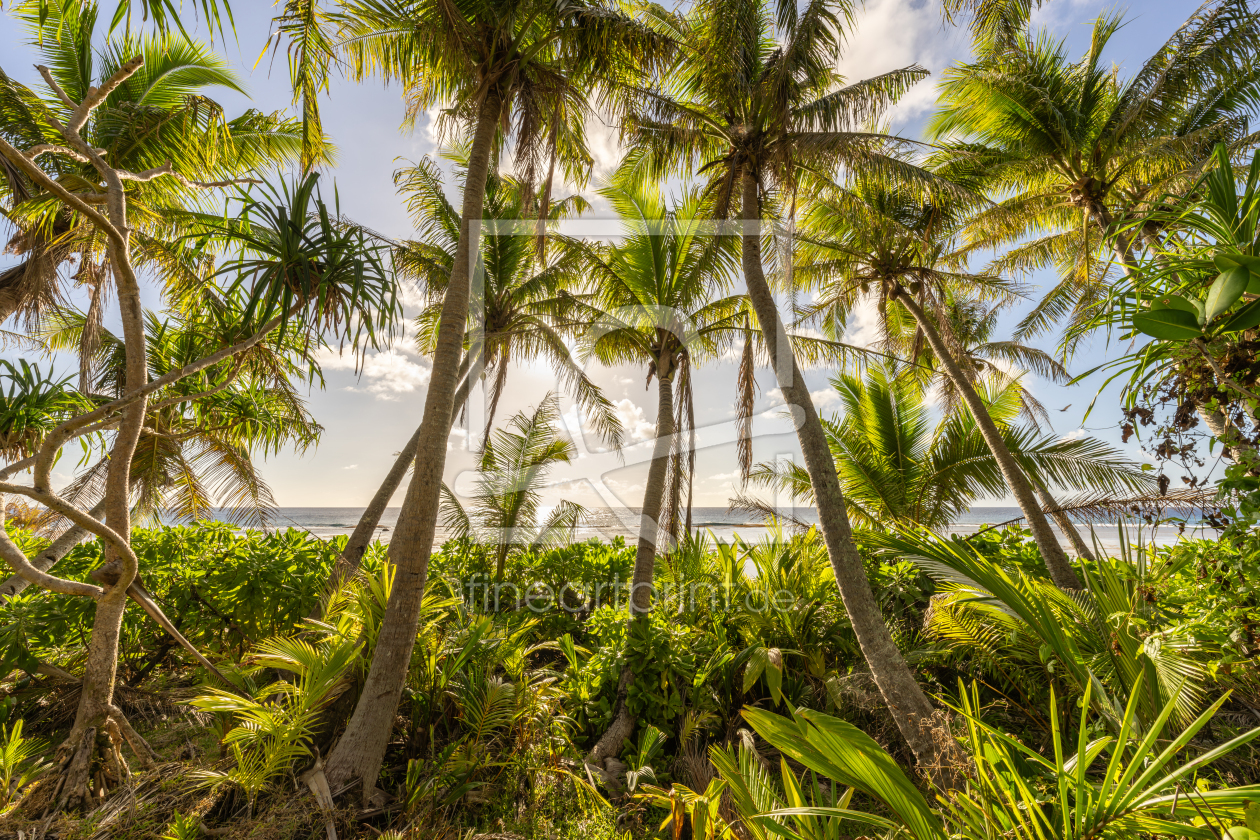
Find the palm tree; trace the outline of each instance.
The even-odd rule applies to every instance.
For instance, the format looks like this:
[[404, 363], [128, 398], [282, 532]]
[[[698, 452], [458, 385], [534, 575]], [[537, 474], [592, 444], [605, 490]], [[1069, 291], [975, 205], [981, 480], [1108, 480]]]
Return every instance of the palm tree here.
[[[948, 527], [979, 498], [1003, 495], [1006, 486], [998, 464], [970, 414], [948, 414], [933, 426], [922, 385], [905, 372], [883, 366], [870, 368], [864, 375], [839, 374], [830, 381], [842, 404], [842, 411], [824, 422], [840, 481], [858, 527], [878, 531], [890, 525], [920, 526], [939, 531]], [[1115, 494], [1150, 491], [1156, 482], [1106, 444], [1090, 438], [1063, 440], [1039, 432], [1033, 425], [1015, 425], [1021, 402], [1017, 383], [984, 390], [983, 397], [1009, 448], [1039, 484], [1064, 484], [1097, 493]], [[797, 502], [812, 503], [809, 477], [799, 466], [781, 462], [758, 464], [752, 474], [752, 482], [786, 492]], [[765, 510], [753, 500], [737, 500], [744, 508]]]
[[[581, 252], [560, 241], [548, 253], [540, 251], [533, 237], [520, 232], [501, 231], [484, 239], [478, 272], [481, 292], [470, 301], [474, 329], [469, 331], [453, 405], [451, 426], [464, 406], [478, 375], [492, 374], [491, 402], [486, 417], [487, 430], [492, 423], [511, 360], [541, 356], [548, 361], [562, 384], [571, 392], [605, 441], [615, 449], [621, 445], [622, 430], [612, 405], [573, 360], [564, 338], [589, 321], [576, 316], [586, 311], [585, 294], [576, 294], [582, 263]], [[393, 253], [398, 276], [416, 281], [431, 303], [416, 318], [418, 351], [430, 356], [434, 351], [445, 292], [455, 257], [461, 227], [459, 214], [446, 197], [442, 178], [433, 161], [427, 159], [395, 173], [395, 180], [404, 195], [419, 237], [398, 243]], [[382, 515], [413, 464], [420, 438], [419, 427], [398, 456], [352, 532], [333, 572], [331, 589], [356, 568], [374, 536]], [[491, 173], [487, 179], [484, 218], [508, 227], [529, 215], [524, 203], [530, 192], [516, 180]], [[585, 210], [588, 204], [578, 195], [551, 202], [546, 219], [554, 222]], [[460, 164], [465, 156], [451, 155]]]
[[[75, 103], [82, 100], [95, 77], [110, 78], [127, 59], [142, 56], [144, 64], [93, 111], [81, 134], [91, 146], [103, 149], [114, 166], [141, 174], [169, 165], [177, 175], [124, 182], [133, 233], [132, 255], [138, 267], [152, 271], [172, 289], [200, 285], [209, 271], [209, 255], [185, 241], [188, 209], [212, 209], [213, 185], [222, 186], [238, 178], [296, 160], [300, 144], [298, 123], [286, 116], [250, 110], [230, 120], [206, 91], [219, 86], [243, 94], [241, 83], [224, 58], [180, 33], [143, 38], [113, 35], [96, 47], [98, 8], [91, 0], [62, 0], [42, 22], [32, 2], [14, 9], [51, 76]], [[88, 221], [62, 207], [12, 166], [4, 168], [0, 186], [4, 217], [18, 229], [7, 247], [22, 259], [0, 273], [0, 321], [18, 315], [30, 320], [62, 298], [58, 268], [76, 258], [75, 284], [89, 290], [89, 329], [82, 332], [87, 357], [92, 357], [112, 278], [103, 240]], [[98, 205], [106, 196], [90, 163], [50, 152], [63, 143], [48, 118], [68, 119], [69, 108], [56, 97], [36, 93], [0, 72], [0, 135], [19, 148], [51, 149], [35, 159], [58, 183]]]
[[[606, 365], [638, 363], [647, 367], [647, 383], [656, 378], [658, 399], [653, 455], [644, 489], [630, 599], [630, 614], [642, 618], [650, 611], [658, 540], [663, 507], [678, 511], [683, 481], [688, 480], [695, 446], [691, 390], [694, 367], [746, 335], [748, 320], [743, 296], [715, 297], [735, 270], [732, 243], [705, 235], [709, 210], [697, 190], [688, 190], [674, 207], [668, 207], [659, 185], [641, 183], [624, 174], [600, 192], [618, 214], [626, 239], [607, 251], [591, 248], [592, 282], [597, 288], [599, 314], [583, 341], [587, 353]], [[591, 757], [597, 764], [620, 750], [623, 740], [631, 735], [636, 721], [624, 701], [634, 675], [622, 678], [614, 721], [592, 751]], [[668, 483], [672, 463], [676, 481]], [[689, 439], [691, 452], [681, 451]]]
[[[578, 175], [587, 167], [582, 128], [591, 96], [603, 97], [625, 76], [651, 64], [665, 52], [665, 41], [603, 0], [578, 0], [561, 4], [540, 0], [353, 0], [345, 4], [343, 54], [356, 79], [378, 74], [404, 85], [410, 119], [434, 105], [451, 106], [448, 117], [469, 130], [469, 152], [457, 249], [442, 307], [416, 457], [416, 466], [388, 552], [398, 574], [361, 698], [328, 761], [327, 775], [334, 788], [358, 778], [366, 800], [373, 792], [409, 664], [439, 510], [441, 481], [461, 362], [470, 297], [470, 269], [481, 248], [472, 221], [483, 217], [485, 189], [492, 159], [510, 134], [522, 183], [537, 184], [542, 160], [550, 177], [557, 163]], [[540, 212], [544, 216], [552, 178], [547, 177]]]
[[849, 84], [834, 72], [851, 7], [833, 0], [813, 0], [802, 7], [788, 0], [697, 0], [684, 15], [653, 8], [649, 20], [679, 43], [680, 58], [660, 85], [641, 92], [642, 107], [625, 128], [632, 145], [630, 164], [650, 179], [701, 168], [718, 217], [725, 217], [735, 199], [742, 205], [742, 261], [748, 292], [780, 389], [789, 406], [815, 494], [821, 526], [840, 593], [873, 676], [903, 735], [925, 767], [940, 768], [951, 764], [949, 739], [933, 737], [935, 711], [894, 643], [873, 596], [856, 546], [827, 440], [790, 345], [762, 265], [762, 218], [777, 203], [790, 210], [801, 173], [832, 171], [838, 166], [918, 177], [923, 174], [886, 153], [897, 141], [856, 128], [876, 117], [927, 72], [917, 65]]
[[[995, 205], [975, 215], [968, 229], [968, 242], [976, 249], [1011, 246], [990, 269], [996, 273], [1056, 266], [1062, 277], [1020, 325], [1021, 336], [1043, 331], [1064, 316], [1079, 322], [1106, 294], [1106, 276], [1112, 257], [1127, 274], [1133, 264], [1132, 225], [1169, 194], [1192, 184], [1218, 141], [1240, 148], [1255, 144], [1248, 125], [1260, 78], [1254, 56], [1260, 48], [1260, 15], [1244, 0], [1207, 0], [1132, 77], [1122, 78], [1102, 54], [1122, 22], [1115, 15], [1096, 19], [1089, 49], [1078, 61], [1071, 61], [1062, 42], [1024, 30], [980, 48], [977, 60], [946, 70], [941, 85], [940, 107], [929, 126], [929, 134], [946, 145], [935, 161], [940, 172], [988, 187], [998, 197]], [[1137, 230], [1143, 238], [1160, 236], [1156, 225]]]
[[939, 189], [924, 197], [871, 176], [858, 176], [843, 186], [834, 187], [812, 205], [803, 223], [806, 242], [798, 275], [803, 283], [821, 292], [806, 314], [822, 320], [828, 333], [842, 330], [850, 311], [868, 295], [873, 295], [886, 325], [899, 317], [910, 321], [930, 349], [957, 394], [966, 405], [997, 460], [1007, 484], [1027, 520], [1053, 581], [1068, 590], [1081, 586], [1038, 501], [1034, 487], [1007, 448], [1000, 431], [959, 360], [960, 339], [949, 332], [949, 303], [961, 296], [1005, 298], [1013, 292], [1011, 285], [996, 275], [966, 271], [966, 250], [957, 242], [974, 201]]
[[552, 547], [572, 533], [583, 513], [581, 506], [562, 501], [540, 522], [540, 484], [553, 465], [570, 462], [576, 453], [573, 443], [558, 436], [556, 429], [560, 416], [558, 398], [549, 393], [533, 411], [518, 412], [510, 418], [505, 428], [497, 430], [486, 440], [478, 464], [479, 476], [470, 511], [449, 488], [444, 485], [443, 524], [457, 538], [471, 538], [494, 551], [495, 582], [502, 583], [507, 560], [513, 552]]

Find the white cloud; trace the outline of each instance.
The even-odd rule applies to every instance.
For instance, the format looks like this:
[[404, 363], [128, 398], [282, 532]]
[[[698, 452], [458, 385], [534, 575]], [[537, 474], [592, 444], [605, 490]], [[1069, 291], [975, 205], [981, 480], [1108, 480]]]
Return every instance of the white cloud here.
[[[360, 381], [365, 382], [365, 387], [350, 386], [348, 390], [365, 392], [375, 395], [378, 400], [397, 400], [400, 394], [412, 392], [429, 381], [430, 370], [427, 364], [418, 364], [393, 349], [367, 354], [359, 370]], [[344, 352], [340, 353], [326, 348], [317, 355], [318, 362], [327, 370], [355, 371], [355, 358], [352, 353]]]
[[816, 391], [810, 391], [811, 399], [815, 406], [820, 409], [829, 408], [833, 406], [838, 406], [840, 402], [840, 397], [834, 388], [826, 388]]
[[358, 464], [354, 464], [343, 467], [344, 470], [354, 470], [358, 468]]
[[650, 439], [655, 436], [655, 424], [647, 419], [643, 408], [627, 398], [617, 401], [614, 405], [617, 415], [628, 434], [629, 439], [633, 441], [640, 441]]

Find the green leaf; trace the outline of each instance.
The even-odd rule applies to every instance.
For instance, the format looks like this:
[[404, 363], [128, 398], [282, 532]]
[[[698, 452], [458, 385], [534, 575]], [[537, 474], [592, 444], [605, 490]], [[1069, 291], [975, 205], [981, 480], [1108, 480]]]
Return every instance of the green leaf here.
[[1260, 272], [1260, 257], [1230, 252], [1216, 254], [1212, 261], [1219, 272], [1223, 273], [1239, 267], [1245, 267], [1253, 271]]
[[1240, 310], [1232, 315], [1219, 329], [1223, 332], [1235, 332], [1254, 328], [1260, 325], [1260, 299], [1250, 302]]
[[1260, 832], [1260, 804], [1253, 801], [1249, 801], [1244, 808], [1244, 821], [1249, 829], [1256, 832]]
[[1184, 311], [1201, 318], [1203, 312], [1202, 305], [1191, 301], [1180, 295], [1170, 294], [1158, 297], [1151, 302], [1150, 311], [1156, 311], [1170, 309]]
[[1227, 829], [1224, 834], [1225, 840], [1260, 840], [1260, 832], [1258, 832], [1246, 827], [1235, 826]]
[[1246, 267], [1241, 266], [1221, 273], [1213, 284], [1207, 296], [1205, 311], [1206, 319], [1209, 322], [1223, 313], [1241, 298], [1251, 279], [1251, 270]]
[[1162, 309], [1135, 314], [1133, 321], [1134, 328], [1143, 333], [1158, 339], [1173, 340], [1191, 340], [1200, 336], [1202, 332], [1197, 319], [1189, 313], [1178, 309]]

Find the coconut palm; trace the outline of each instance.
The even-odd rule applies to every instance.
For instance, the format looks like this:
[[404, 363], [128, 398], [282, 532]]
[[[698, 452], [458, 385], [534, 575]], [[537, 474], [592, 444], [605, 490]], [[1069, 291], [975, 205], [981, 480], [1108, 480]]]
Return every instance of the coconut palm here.
[[962, 341], [949, 331], [949, 303], [963, 295], [973, 299], [1006, 299], [1016, 291], [1008, 281], [990, 273], [973, 273], [966, 269], [966, 250], [958, 240], [974, 202], [939, 189], [927, 196], [917, 195], [877, 177], [859, 175], [843, 186], [830, 189], [811, 206], [802, 225], [806, 241], [797, 271], [798, 279], [809, 288], [819, 289], [819, 299], [807, 309], [806, 315], [820, 320], [828, 332], [841, 331], [851, 311], [871, 295], [886, 325], [909, 320], [917, 336], [921, 335], [951, 384], [966, 405], [994, 455], [1011, 492], [1023, 512], [1054, 583], [1065, 588], [1080, 589], [1080, 584], [1038, 501], [1035, 486], [1021, 470], [969, 376], [960, 363]]
[[591, 97], [602, 98], [622, 79], [650, 67], [668, 47], [664, 40], [605, 0], [580, 0], [558, 4], [545, 0], [352, 0], [344, 5], [342, 54], [350, 73], [358, 79], [377, 74], [404, 86], [410, 120], [434, 106], [448, 107], [448, 128], [461, 126], [468, 131], [469, 156], [460, 215], [462, 226], [441, 313], [415, 468], [388, 552], [399, 572], [360, 701], [327, 764], [327, 775], [334, 787], [359, 778], [365, 798], [371, 795], [390, 734], [410, 658], [439, 509], [441, 481], [464, 341], [470, 294], [470, 267], [479, 250], [478, 231], [469, 221], [482, 218], [487, 177], [498, 150], [510, 135], [521, 181], [530, 185], [545, 180], [539, 215], [545, 215], [556, 165], [572, 180], [580, 180], [589, 164], [582, 130]]
[[[478, 372], [491, 374], [490, 404], [486, 414], [487, 430], [492, 423], [511, 361], [540, 356], [548, 361], [560, 382], [571, 392], [603, 438], [614, 448], [621, 444], [621, 426], [610, 402], [572, 359], [564, 337], [575, 333], [576, 311], [583, 311], [584, 294], [576, 294], [581, 266], [580, 253], [571, 248], [553, 248], [539, 259], [535, 239], [524, 231], [505, 230], [484, 238], [478, 270], [479, 292], [469, 303], [474, 328], [469, 331], [453, 405], [452, 426], [467, 400]], [[446, 197], [442, 177], [434, 161], [427, 159], [395, 173], [395, 180], [404, 196], [419, 238], [399, 242], [393, 253], [399, 277], [415, 281], [431, 302], [416, 319], [418, 351], [428, 356], [434, 352], [444, 295], [455, 258], [461, 226], [459, 214]], [[414, 460], [421, 435], [419, 428], [399, 453], [348, 540], [334, 575], [338, 579], [356, 568], [374, 535], [383, 512], [405, 478]], [[484, 218], [507, 228], [529, 214], [524, 204], [529, 192], [514, 179], [491, 173], [487, 179]], [[553, 222], [583, 211], [588, 205], [579, 195], [552, 202], [547, 218]], [[463, 155], [451, 155], [460, 164]]]
[[[942, 532], [980, 498], [1004, 495], [1006, 487], [1000, 468], [970, 414], [949, 414], [933, 425], [920, 382], [887, 366], [870, 368], [864, 375], [839, 374], [830, 381], [840, 399], [842, 411], [823, 421], [843, 489], [857, 526], [877, 531], [890, 525], [919, 526]], [[1092, 438], [1064, 439], [1040, 433], [1035, 426], [1015, 423], [1020, 409], [1020, 388], [1013, 383], [997, 388], [982, 388], [983, 398], [1009, 449], [1038, 483], [1067, 485], [1084, 491], [1117, 495], [1152, 491], [1155, 481], [1109, 446]], [[813, 504], [809, 476], [797, 465], [781, 462], [758, 464], [752, 474], [752, 482], [784, 491], [798, 502]]]
[[[89, 0], [61, 0], [42, 22], [33, 2], [14, 8], [47, 71], [73, 102], [80, 102], [95, 79], [110, 78], [124, 62], [140, 56], [144, 64], [95, 109], [81, 131], [84, 141], [104, 151], [114, 166], [147, 176], [124, 182], [132, 227], [132, 255], [137, 266], [151, 272], [172, 289], [200, 284], [209, 270], [208, 254], [181, 238], [187, 233], [186, 211], [211, 209], [215, 191], [206, 189], [296, 160], [300, 144], [298, 123], [280, 113], [266, 114], [251, 109], [232, 119], [206, 92], [218, 87], [243, 94], [241, 82], [222, 57], [184, 35], [171, 33], [144, 38], [113, 33], [99, 44], [98, 7]], [[5, 167], [0, 185], [4, 216], [17, 228], [7, 247], [22, 259], [0, 273], [0, 321], [18, 315], [31, 319], [62, 298], [58, 267], [77, 259], [73, 280], [88, 291], [90, 325], [99, 325], [113, 281], [103, 239], [82, 215], [68, 210], [14, 167]], [[90, 163], [52, 152], [64, 144], [49, 119], [67, 120], [71, 108], [51, 93], [32, 91], [0, 72], [0, 135], [19, 148], [37, 150], [36, 162], [62, 185], [94, 204], [104, 203], [106, 193]], [[92, 357], [96, 332], [92, 328], [83, 332], [88, 357]], [[164, 166], [172, 169], [176, 177], [154, 177]]]
[[[631, 614], [643, 617], [650, 609], [663, 506], [674, 512], [665, 518], [676, 520], [684, 481], [689, 482], [694, 455], [694, 413], [692, 407], [692, 380], [694, 367], [747, 335], [748, 317], [743, 296], [718, 296], [735, 270], [732, 242], [707, 236], [708, 209], [698, 190], [687, 190], [676, 205], [669, 207], [658, 184], [645, 185], [625, 174], [600, 192], [618, 214], [626, 237], [616, 248], [590, 250], [600, 313], [583, 341], [587, 353], [606, 365], [640, 364], [646, 367], [648, 384], [656, 378], [658, 400], [653, 454], [645, 484], [630, 601]], [[597, 763], [617, 753], [636, 722], [622, 701], [617, 716], [590, 755]], [[623, 678], [620, 694], [629, 690], [629, 682]], [[669, 482], [670, 467], [677, 480]]]
[[503, 582], [506, 562], [515, 552], [554, 547], [571, 535], [583, 512], [581, 506], [562, 501], [540, 522], [541, 483], [554, 465], [572, 461], [576, 453], [573, 444], [559, 436], [556, 429], [560, 417], [558, 397], [549, 393], [533, 411], [522, 411], [512, 416], [505, 427], [492, 432], [481, 451], [478, 466], [479, 475], [470, 505], [466, 507], [451, 490], [444, 485], [443, 524], [456, 538], [471, 538], [493, 551], [495, 582]]
[[[1063, 318], [1080, 321], [1106, 293], [1105, 278], [1113, 258], [1126, 273], [1133, 263], [1131, 226], [1165, 196], [1190, 186], [1218, 141], [1240, 149], [1255, 143], [1248, 125], [1260, 81], [1254, 56], [1260, 47], [1260, 15], [1244, 0], [1207, 0], [1132, 77], [1122, 78], [1102, 54], [1121, 24], [1119, 16], [1100, 16], [1094, 23], [1089, 50], [1077, 61], [1070, 59], [1064, 44], [1043, 33], [1022, 31], [980, 51], [976, 61], [946, 70], [941, 85], [940, 107], [929, 125], [929, 134], [946, 145], [935, 161], [943, 172], [984, 185], [997, 195], [996, 204], [974, 216], [967, 237], [975, 249], [1012, 246], [993, 265], [994, 272], [1057, 267], [1061, 279], [1019, 325], [1021, 336], [1044, 331]], [[1138, 230], [1142, 237], [1159, 237], [1157, 226]]]
[[749, 295], [781, 391], [793, 413], [800, 447], [814, 486], [820, 522], [839, 589], [872, 675], [904, 736], [924, 766], [942, 767], [950, 741], [931, 735], [934, 710], [893, 641], [874, 598], [852, 536], [845, 505], [823, 429], [790, 345], [763, 268], [761, 222], [779, 204], [789, 210], [802, 173], [833, 171], [838, 166], [916, 178], [923, 174], [887, 153], [897, 141], [862, 129], [928, 72], [916, 65], [848, 84], [835, 70], [853, 7], [838, 0], [816, 0], [803, 4], [782, 0], [698, 0], [684, 13], [669, 13], [655, 6], [648, 19], [680, 44], [679, 60], [659, 85], [641, 92], [642, 107], [625, 128], [632, 147], [630, 164], [648, 178], [701, 169], [718, 215], [724, 218], [737, 198], [745, 228], [742, 237], [742, 262]]

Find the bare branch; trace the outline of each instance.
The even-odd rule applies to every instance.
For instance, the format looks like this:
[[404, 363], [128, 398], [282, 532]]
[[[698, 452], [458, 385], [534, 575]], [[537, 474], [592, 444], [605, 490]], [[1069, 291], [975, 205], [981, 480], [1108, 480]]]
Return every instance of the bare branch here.
[[119, 179], [124, 181], [147, 182], [163, 175], [170, 175], [186, 187], [208, 189], [247, 184], [262, 184], [262, 180], [251, 178], [240, 178], [211, 182], [191, 181], [173, 170], [173, 164], [169, 161], [161, 166], [138, 173], [134, 173], [122, 170], [116, 170]]
[[[44, 154], [58, 154], [70, 157], [75, 160], [82, 163], [89, 163], [92, 161], [88, 157], [67, 147], [50, 144], [38, 144], [25, 151], [25, 156], [32, 161]], [[98, 153], [104, 150], [97, 150]]]
[[106, 217], [79, 198], [53, 179], [17, 149], [0, 136], [0, 152], [37, 184], [55, 195], [68, 205], [88, 218], [120, 247], [124, 246], [123, 236]]
[[[42, 571], [31, 564], [24, 554], [12, 541], [3, 528], [3, 510], [0, 506], [0, 554], [18, 574], [28, 581], [56, 593], [98, 599], [105, 591], [99, 587], [90, 584], [62, 579]], [[123, 551], [130, 552], [130, 547], [123, 543], [116, 533], [103, 524], [52, 494], [39, 493], [30, 488], [0, 482], [0, 492], [24, 495], [42, 503], [109, 542], [122, 545]]]
[[46, 66], [40, 65], [36, 65], [35, 67], [58, 98], [65, 106], [73, 111], [77, 106], [68, 96], [63, 89], [55, 80]]
[[82, 102], [75, 106], [63, 90], [59, 87], [46, 67], [36, 66], [42, 76], [63, 102], [73, 109], [71, 116], [66, 128], [77, 136], [93, 110], [103, 103], [110, 93], [136, 72], [143, 64], [143, 56], [137, 56], [122, 64], [110, 78], [99, 87], [90, 87]]
[[[221, 361], [248, 350], [257, 344], [288, 315], [296, 313], [303, 303], [293, 305], [286, 316], [276, 316], [251, 337], [158, 378], [118, 399], [95, 410], [63, 422], [46, 437], [34, 460], [34, 486], [46, 490], [49, 486], [49, 477], [54, 457], [63, 445], [74, 436], [76, 430], [103, 419], [166, 386], [214, 365]], [[182, 401], [190, 397], [181, 397], [178, 401]], [[3, 472], [12, 472], [10, 467]]]

